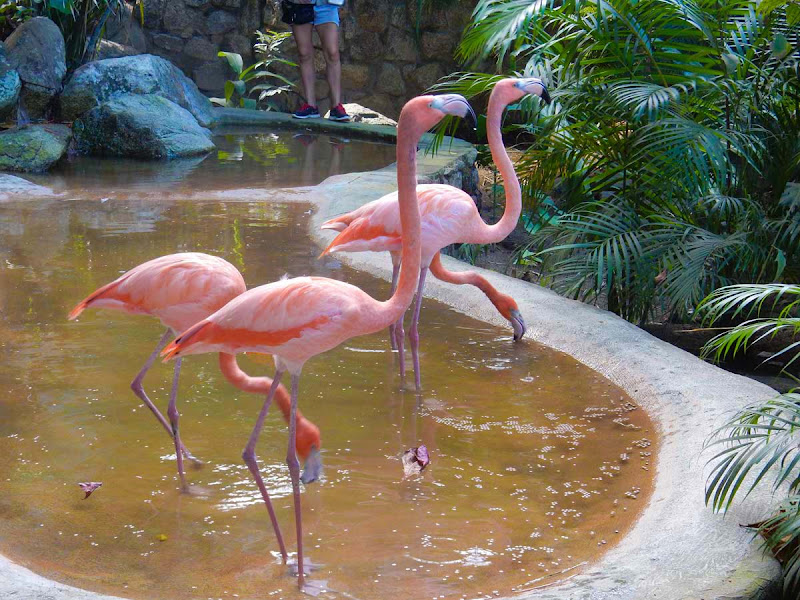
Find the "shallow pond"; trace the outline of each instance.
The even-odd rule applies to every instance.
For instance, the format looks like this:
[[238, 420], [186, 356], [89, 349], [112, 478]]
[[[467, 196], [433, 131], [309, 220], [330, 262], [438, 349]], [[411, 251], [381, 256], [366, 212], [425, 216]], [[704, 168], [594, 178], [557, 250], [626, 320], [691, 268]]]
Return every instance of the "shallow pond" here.
[[[65, 320], [70, 308], [92, 290], [147, 259], [177, 251], [197, 250], [221, 255], [241, 269], [250, 286], [284, 275], [316, 274], [349, 280], [379, 298], [388, 295], [388, 284], [346, 268], [332, 258], [316, 261], [319, 250], [307, 237], [309, 205], [202, 200], [194, 175], [174, 182], [179, 189], [191, 188], [193, 200], [144, 198], [121, 183], [110, 199], [98, 198], [96, 184], [119, 177], [111, 167], [85, 190], [69, 175], [62, 179], [63, 198], [0, 204], [0, 552], [42, 574], [77, 586], [133, 598], [162, 599], [300, 597], [280, 560], [265, 509], [240, 455], [263, 399], [231, 388], [218, 372], [215, 356], [189, 356], [184, 362], [179, 400], [183, 440], [206, 466], [187, 470], [194, 494], [178, 493], [172, 442], [128, 387], [163, 331], [155, 319], [90, 309], [76, 323]], [[322, 429], [326, 478], [302, 489], [306, 553], [320, 567], [310, 578], [330, 588], [329, 598], [490, 598], [546, 585], [569, 576], [617, 542], [644, 508], [651, 488], [655, 435], [651, 421], [621, 390], [571, 358], [528, 341], [512, 344], [511, 331], [489, 326], [427, 300], [421, 317], [423, 394], [417, 395], [399, 379], [385, 333], [358, 338], [307, 363], [301, 382], [300, 407]], [[271, 412], [257, 451], [290, 550], [295, 547], [290, 484], [285, 463], [286, 428], [277, 411]], [[421, 442], [431, 450], [431, 465], [420, 475], [404, 479], [399, 454]], [[165, 410], [172, 366], [157, 364], [144, 381], [151, 398]], [[272, 374], [269, 360], [243, 357], [240, 364], [252, 374]], [[76, 483], [99, 480], [104, 484], [86, 501]]]

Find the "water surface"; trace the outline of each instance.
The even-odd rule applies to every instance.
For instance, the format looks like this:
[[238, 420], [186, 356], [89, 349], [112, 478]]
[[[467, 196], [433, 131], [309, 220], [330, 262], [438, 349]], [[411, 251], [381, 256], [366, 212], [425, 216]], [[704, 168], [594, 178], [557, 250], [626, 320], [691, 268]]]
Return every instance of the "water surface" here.
[[[79, 188], [71, 175], [62, 179], [64, 198], [0, 204], [0, 551], [37, 572], [77, 586], [135, 599], [297, 598], [293, 579], [275, 556], [276, 546], [261, 499], [240, 456], [263, 399], [232, 388], [217, 371], [215, 356], [191, 356], [184, 361], [179, 402], [183, 441], [207, 465], [187, 472], [194, 494], [179, 494], [171, 440], [130, 391], [129, 384], [163, 332], [153, 318], [90, 309], [76, 322], [65, 321], [68, 310], [88, 293], [144, 260], [172, 252], [194, 250], [221, 255], [241, 269], [249, 286], [274, 280], [285, 274], [315, 274], [344, 279], [384, 298], [389, 284], [345, 268], [332, 257], [320, 262], [306, 232], [310, 207], [300, 204], [200, 201], [194, 177], [173, 182], [173, 189], [192, 187], [194, 200], [138, 194], [110, 165], [107, 173]], [[655, 434], [649, 417], [617, 387], [569, 357], [527, 341], [513, 345], [510, 331], [484, 324], [426, 300], [421, 320], [424, 393], [418, 396], [399, 380], [385, 334], [360, 337], [308, 362], [301, 380], [300, 408], [322, 429], [326, 479], [302, 489], [306, 553], [319, 568], [310, 579], [332, 590], [328, 598], [490, 598], [550, 584], [571, 575], [618, 541], [641, 511], [651, 490]], [[269, 416], [257, 452], [290, 550], [295, 547], [284, 423], [277, 412]], [[399, 457], [404, 449], [424, 442], [430, 450], [432, 464], [421, 475], [404, 479]], [[165, 410], [172, 366], [157, 363], [144, 382], [152, 399]], [[240, 360], [251, 374], [271, 374], [272, 364], [257, 356]], [[103, 486], [85, 501], [77, 482], [102, 480]], [[96, 193], [105, 181], [120, 192], [104, 202]]]

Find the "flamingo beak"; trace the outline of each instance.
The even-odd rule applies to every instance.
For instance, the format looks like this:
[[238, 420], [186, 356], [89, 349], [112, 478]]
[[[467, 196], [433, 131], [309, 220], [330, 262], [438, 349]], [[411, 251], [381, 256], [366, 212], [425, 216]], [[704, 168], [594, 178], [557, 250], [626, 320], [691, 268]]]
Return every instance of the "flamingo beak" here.
[[513, 330], [513, 339], [515, 342], [520, 340], [524, 335], [526, 331], [526, 326], [523, 318], [520, 312], [514, 309], [509, 312], [511, 316], [510, 320]]
[[521, 79], [515, 84], [524, 94], [528, 94], [538, 96], [547, 104], [550, 104], [552, 101], [548, 91], [542, 80], [534, 77], [535, 78], [529, 78]]
[[316, 481], [322, 477], [323, 467], [321, 453], [316, 447], [313, 447], [308, 457], [305, 462], [303, 472], [300, 478], [304, 484], [309, 484]]
[[461, 118], [470, 117], [474, 127], [477, 125], [477, 118], [469, 102], [461, 94], [445, 94], [436, 96], [431, 106], [446, 114], [457, 116]]

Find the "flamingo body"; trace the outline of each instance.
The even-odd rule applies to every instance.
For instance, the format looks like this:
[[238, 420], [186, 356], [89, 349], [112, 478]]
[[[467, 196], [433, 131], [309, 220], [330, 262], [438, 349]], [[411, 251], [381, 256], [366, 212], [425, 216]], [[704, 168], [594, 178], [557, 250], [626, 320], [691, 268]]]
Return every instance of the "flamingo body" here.
[[[442, 248], [454, 243], [470, 243], [470, 233], [485, 225], [471, 197], [461, 190], [445, 184], [420, 184], [416, 188], [421, 220], [421, 266], [428, 267], [436, 253]], [[399, 217], [397, 192], [392, 192], [351, 212], [328, 221], [322, 225], [322, 229], [333, 229], [341, 232], [330, 244], [323, 253], [336, 252], [384, 251], [397, 252], [401, 249], [402, 235]]]
[[201, 253], [178, 253], [157, 258], [138, 265], [110, 283], [98, 289], [77, 305], [67, 318], [74, 320], [88, 307], [113, 309], [134, 314], [145, 314], [155, 316], [167, 327], [177, 332], [182, 331], [220, 308], [247, 289], [245, 283], [237, 268], [221, 258]]
[[218, 311], [187, 330], [163, 351], [167, 358], [207, 352], [222, 352], [226, 353], [251, 352], [274, 354], [291, 374], [298, 374], [309, 358], [333, 348], [351, 337], [376, 331], [385, 326], [380, 316], [381, 304], [359, 288], [348, 283], [321, 277], [299, 277], [279, 281], [256, 287], [238, 296]]

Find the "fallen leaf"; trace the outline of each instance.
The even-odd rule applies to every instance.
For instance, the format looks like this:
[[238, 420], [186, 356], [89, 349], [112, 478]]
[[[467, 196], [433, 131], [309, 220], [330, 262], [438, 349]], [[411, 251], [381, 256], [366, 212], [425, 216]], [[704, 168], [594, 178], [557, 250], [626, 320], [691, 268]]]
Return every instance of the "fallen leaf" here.
[[161, 542], [163, 542], [167, 540], [168, 538], [168, 536], [162, 533], [157, 536], [156, 537], [157, 540]]
[[79, 487], [85, 492], [84, 500], [88, 498], [95, 490], [102, 486], [102, 482], [81, 482], [83, 483], [78, 483]]
[[405, 477], [421, 473], [427, 466], [430, 462], [430, 458], [426, 446], [420, 445], [419, 447], [415, 447], [408, 449], [403, 453], [402, 458]]

